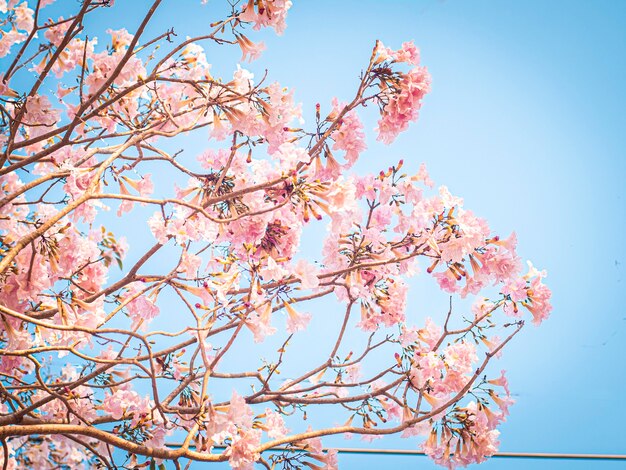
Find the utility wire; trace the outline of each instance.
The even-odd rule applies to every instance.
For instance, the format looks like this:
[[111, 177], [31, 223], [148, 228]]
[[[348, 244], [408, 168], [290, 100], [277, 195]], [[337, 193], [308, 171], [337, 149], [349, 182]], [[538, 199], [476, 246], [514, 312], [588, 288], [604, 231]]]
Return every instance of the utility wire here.
[[[521, 452], [497, 452], [491, 457], [502, 458], [524, 458], [547, 459], [562, 459], [585, 460], [626, 460], [626, 455], [614, 454], [585, 454], [563, 453], [543, 453]], [[338, 453], [389, 455], [425, 455], [424, 451], [393, 449], [370, 449], [348, 448], [337, 448]]]
[[[550, 459], [583, 460], [626, 460], [626, 455], [622, 454], [598, 454], [576, 453], [547, 453], [525, 452], [497, 452], [491, 458]], [[341, 454], [363, 454], [386, 455], [411, 455], [426, 456], [425, 452], [416, 450], [390, 449], [347, 448], [331, 448]], [[265, 452], [277, 451], [298, 450], [296, 449], [290, 449], [282, 446], [266, 450]], [[166, 446], [176, 448], [181, 447], [181, 443], [171, 443]], [[227, 446], [214, 446], [214, 448], [225, 449]], [[195, 447], [193, 444], [189, 447]]]

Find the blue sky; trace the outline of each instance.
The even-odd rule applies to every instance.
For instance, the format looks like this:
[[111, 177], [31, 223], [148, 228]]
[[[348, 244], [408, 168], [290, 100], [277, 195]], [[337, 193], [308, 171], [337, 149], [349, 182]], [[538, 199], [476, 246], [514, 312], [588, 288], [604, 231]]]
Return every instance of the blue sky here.
[[[268, 68], [271, 80], [292, 88], [311, 121], [316, 101], [328, 106], [333, 96], [349, 100], [376, 38], [395, 49], [404, 41], [414, 39], [433, 78], [433, 91], [425, 100], [419, 120], [389, 148], [375, 142], [370, 131], [369, 148], [359, 164], [358, 171], [377, 171], [403, 157], [413, 171], [424, 161], [436, 183], [463, 197], [467, 208], [488, 219], [494, 231], [506, 235], [515, 229], [519, 239], [519, 253], [550, 273], [546, 281], [553, 290], [554, 312], [540, 328], [529, 327], [509, 346], [497, 367], [506, 368], [517, 402], [501, 432], [501, 451], [519, 452], [626, 453], [622, 427], [626, 417], [621, 401], [626, 391], [626, 313], [623, 302], [626, 262], [625, 249], [626, 103], [626, 1], [463, 1], [459, 0], [365, 1], [296, 0], [288, 19], [288, 27], [282, 38], [263, 31], [250, 37], [267, 41], [267, 50], [260, 60], [246, 67], [260, 75]], [[221, 0], [210, 0], [206, 8], [197, 7], [198, 1], [168, 2], [157, 15], [152, 31], [175, 25], [179, 38], [204, 31], [222, 8]], [[445, 296], [430, 296], [434, 285], [423, 276], [415, 278], [409, 313], [416, 324], [427, 315], [439, 316], [447, 303]], [[493, 459], [484, 468], [533, 468], [542, 469], [625, 468], [621, 462], [524, 461]], [[409, 467], [432, 468], [422, 457], [341, 456], [342, 468]], [[106, 27], [134, 29], [144, 0], [131, 3], [127, 15], [111, 15]], [[215, 70], [228, 78], [238, 61], [221, 48], [208, 54]], [[415, 442], [393, 439], [373, 442], [372, 446], [415, 448]], [[205, 139], [189, 139], [189, 151], [200, 151]], [[363, 119], [371, 131], [376, 123], [372, 112]], [[357, 446], [359, 440], [338, 445]], [[305, 238], [313, 250], [313, 237]]]

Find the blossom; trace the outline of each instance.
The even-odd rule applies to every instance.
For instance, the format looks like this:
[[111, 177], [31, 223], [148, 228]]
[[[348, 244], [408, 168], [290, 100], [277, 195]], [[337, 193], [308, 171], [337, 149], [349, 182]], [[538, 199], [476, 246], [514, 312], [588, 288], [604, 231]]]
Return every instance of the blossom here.
[[407, 73], [402, 75], [398, 85], [399, 91], [388, 96], [388, 103], [384, 106], [381, 118], [378, 122], [377, 133], [378, 131], [378, 139], [386, 144], [392, 143], [395, 139], [397, 135], [408, 128], [409, 122], [417, 120], [418, 114], [423, 97], [430, 91], [430, 86], [431, 78], [425, 67], [417, 67], [412, 69]]
[[24, 41], [28, 36], [23, 33], [19, 33], [17, 30], [13, 29], [7, 32], [0, 30], [0, 58], [5, 56], [10, 53], [11, 47]]
[[132, 329], [137, 328], [141, 323], [145, 329], [148, 322], [155, 318], [159, 314], [160, 310], [156, 304], [154, 299], [142, 293], [145, 287], [141, 282], [137, 281], [132, 283], [127, 286], [127, 292], [124, 298], [129, 300], [125, 307], [132, 322]]
[[43, 134], [49, 131], [52, 126], [60, 120], [60, 112], [53, 108], [48, 98], [44, 95], [36, 95], [27, 97], [26, 105], [26, 112], [24, 120], [24, 124], [30, 137], [35, 137]]
[[508, 381], [506, 377], [505, 376], [505, 370], [501, 370], [501, 375], [499, 378], [490, 380], [487, 382], [493, 385], [502, 386], [505, 391], [506, 395], [509, 396], [510, 392], [508, 386]]
[[268, 256], [260, 272], [261, 277], [268, 281], [273, 279], [275, 280], [279, 280], [287, 275], [287, 270], [277, 263], [273, 257]]
[[127, 48], [130, 44], [134, 36], [128, 32], [124, 27], [118, 30], [113, 30], [109, 28], [105, 31], [111, 35], [112, 42], [112, 46], [114, 51]]
[[34, 25], [34, 11], [28, 7], [28, 3], [24, 1], [14, 9], [15, 19], [15, 24], [18, 30], [24, 30], [30, 32]]
[[493, 390], [489, 390], [489, 394], [494, 403], [500, 408], [505, 415], [509, 415], [508, 408], [516, 402], [508, 395], [504, 396], [497, 395]]
[[432, 351], [423, 355], [416, 354], [414, 358], [413, 365], [411, 369], [411, 381], [415, 387], [420, 388], [424, 387], [430, 381], [431, 385], [440, 380], [442, 375], [442, 370], [444, 367], [444, 362], [438, 354]]
[[120, 388], [111, 394], [106, 393], [102, 406], [102, 410], [106, 413], [110, 414], [114, 419], [122, 419], [123, 417], [132, 416], [132, 426], [137, 425], [142, 416], [151, 413], [153, 405], [152, 401], [147, 397], [142, 397], [135, 391]]
[[399, 337], [400, 344], [405, 348], [414, 343], [418, 342], [418, 331], [417, 327], [407, 327], [403, 325], [401, 328], [401, 333]]
[[361, 363], [356, 363], [345, 367], [345, 372], [347, 376], [346, 383], [356, 383], [360, 380], [362, 376], [361, 369]]
[[259, 58], [261, 54], [265, 49], [265, 44], [262, 42], [255, 43], [248, 39], [245, 35], [241, 34], [242, 35], [237, 35], [237, 41], [242, 51], [242, 55], [241, 60], [243, 61], [247, 60], [251, 62]]
[[266, 407], [265, 412], [266, 422], [265, 424], [267, 432], [269, 438], [274, 439], [278, 439], [284, 437], [289, 431], [285, 425], [283, 418], [280, 414]]
[[300, 279], [300, 284], [303, 289], [308, 289], [318, 287], [320, 281], [318, 275], [319, 270], [312, 264], [301, 258], [296, 264], [293, 271], [296, 276]]
[[242, 428], [249, 428], [252, 426], [253, 412], [251, 408], [242, 396], [238, 394], [236, 390], [233, 390], [230, 401], [227, 415], [228, 423], [235, 425]]
[[233, 436], [232, 443], [228, 446], [224, 452], [229, 458], [229, 463], [234, 470], [251, 470], [254, 468], [253, 463], [257, 461], [260, 457], [259, 453], [254, 450], [260, 445], [261, 436], [262, 432], [257, 429], [254, 430], [249, 430]]
[[528, 296], [527, 289], [527, 282], [522, 278], [518, 278], [509, 281], [503, 286], [502, 291], [503, 294], [510, 296], [511, 300], [515, 302], [526, 300]]
[[187, 278], [192, 279], [197, 277], [198, 271], [203, 260], [198, 256], [186, 251], [182, 254], [180, 263], [178, 269], [180, 272], [184, 273]]
[[239, 15], [239, 20], [247, 22], [255, 22], [254, 29], [258, 30], [262, 27], [273, 27], [279, 35], [283, 33], [286, 27], [286, 18], [287, 12], [292, 5], [292, 2], [288, 0], [266, 0], [255, 6], [255, 0], [249, 0]]
[[399, 62], [404, 62], [413, 65], [418, 65], [420, 60], [420, 56], [419, 51], [413, 42], [414, 41], [404, 42], [403, 41], [401, 49], [397, 50], [393, 55], [394, 59]]
[[[344, 168], [349, 168], [355, 163], [359, 156], [367, 147], [365, 143], [365, 135], [363, 131], [363, 125], [355, 111], [350, 111], [343, 116], [339, 122], [339, 124], [330, 136], [334, 141], [332, 149], [335, 150], [345, 151], [345, 158], [347, 162]], [[339, 104], [338, 100], [334, 97], [333, 102], [333, 113], [337, 114], [343, 106]]]
[[292, 333], [306, 329], [307, 326], [311, 319], [311, 315], [307, 313], [298, 313], [288, 302], [284, 302], [284, 306], [286, 311], [288, 315], [287, 320], [287, 332]]
[[544, 284], [543, 284], [540, 275], [531, 281], [528, 290], [528, 302], [524, 302], [523, 304], [531, 313], [533, 317], [533, 324], [538, 325], [549, 316], [553, 306], [550, 304], [551, 290]]
[[273, 335], [278, 330], [271, 325], [271, 321], [272, 307], [271, 302], [268, 301], [264, 307], [259, 307], [247, 317], [245, 324], [252, 332], [254, 336], [254, 341], [258, 343], [264, 341], [265, 337]]
[[434, 321], [428, 316], [425, 321], [425, 327], [419, 330], [418, 335], [419, 339], [424, 342], [428, 346], [429, 350], [433, 349], [440, 339], [443, 331], [441, 327], [434, 323]]

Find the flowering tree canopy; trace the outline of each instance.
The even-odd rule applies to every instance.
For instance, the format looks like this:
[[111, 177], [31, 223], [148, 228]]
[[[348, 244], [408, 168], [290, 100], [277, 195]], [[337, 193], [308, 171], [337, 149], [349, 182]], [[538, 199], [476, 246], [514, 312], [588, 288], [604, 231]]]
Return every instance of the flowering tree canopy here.
[[[333, 101], [305, 112], [307, 124], [290, 90], [238, 67], [230, 79], [213, 76], [204, 49], [218, 44], [251, 61], [259, 57], [265, 45], [253, 41], [256, 30], [269, 27], [282, 34], [290, 0], [235, 1], [226, 17], [207, 26], [206, 35], [184, 39], [171, 29], [149, 38], [145, 31], [163, 1], [153, 0], [133, 32], [112, 29], [97, 40], [89, 28], [107, 8], [119, 8], [110, 0], [67, 2], [65, 16], [46, 20], [49, 0], [0, 0], [1, 27], [0, 122], [0, 460], [5, 468], [181, 468], [191, 462], [229, 462], [232, 468], [337, 468], [336, 452], [323, 447], [320, 437], [344, 433], [371, 437], [399, 433], [417, 443], [437, 462], [450, 468], [483, 461], [497, 450], [499, 425], [512, 402], [504, 374], [490, 372], [487, 364], [520, 331], [527, 316], [537, 325], [550, 313], [550, 290], [541, 282], [546, 273], [522, 264], [516, 252], [516, 237], [500, 238], [443, 186], [435, 190], [423, 164], [404, 174], [402, 161], [375, 174], [359, 175], [350, 170], [366, 148], [366, 133], [358, 113], [379, 111], [376, 138], [388, 145], [416, 119], [431, 80], [414, 44], [406, 41], [398, 49], [375, 43], [348, 102]], [[451, 296], [476, 297], [471, 312], [457, 315], [452, 308], [416, 327], [406, 320], [408, 280], [420, 266]], [[307, 329], [322, 296], [334, 299], [335, 310], [323, 333], [331, 339], [326, 350]], [[306, 228], [326, 226], [320, 258], [300, 243]], [[190, 132], [205, 136], [207, 150], [195, 156], [183, 151]], [[130, 251], [125, 236], [145, 228], [151, 239]], [[283, 367], [296, 372], [287, 380], [278, 376]], [[265, 346], [264, 360], [251, 351]], [[306, 361], [295, 346], [306, 344]]]

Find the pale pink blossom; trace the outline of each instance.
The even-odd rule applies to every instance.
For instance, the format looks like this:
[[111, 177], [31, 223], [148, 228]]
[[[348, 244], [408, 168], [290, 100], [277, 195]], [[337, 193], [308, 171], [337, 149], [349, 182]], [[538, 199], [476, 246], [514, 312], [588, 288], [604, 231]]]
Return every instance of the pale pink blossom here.
[[30, 32], [34, 25], [34, 11], [28, 7], [28, 3], [24, 1], [14, 9], [15, 19], [15, 24], [18, 30], [24, 30]]
[[445, 358], [445, 362], [448, 367], [462, 374], [466, 374], [471, 372], [473, 368], [473, 363], [477, 361], [478, 357], [476, 353], [476, 349], [473, 343], [465, 341], [461, 341], [444, 348], [443, 355]]
[[306, 328], [312, 317], [309, 313], [300, 313], [295, 310], [288, 302], [284, 302], [284, 306], [287, 313], [287, 332], [294, 333], [306, 329]]
[[285, 422], [280, 414], [266, 407], [265, 412], [266, 420], [265, 424], [267, 433], [269, 438], [274, 439], [279, 439], [287, 435], [289, 431], [285, 425]]
[[134, 36], [128, 32], [125, 28], [117, 30], [107, 29], [106, 32], [111, 35], [112, 43], [113, 50], [126, 49], [131, 42]]
[[[346, 163], [345, 168], [350, 168], [357, 160], [359, 156], [367, 147], [365, 140], [365, 135], [363, 131], [363, 125], [355, 111], [350, 111], [341, 118], [339, 124], [330, 136], [334, 141], [332, 149], [336, 151], [344, 151]], [[338, 114], [345, 105], [340, 104], [335, 97], [333, 100], [333, 113]]]
[[438, 354], [434, 352], [430, 352], [423, 355], [416, 354], [413, 367], [411, 369], [411, 381], [414, 386], [420, 389], [430, 382], [432, 385], [440, 380], [442, 375], [442, 371], [444, 367], [444, 362]]
[[393, 55], [394, 59], [399, 62], [404, 62], [413, 65], [418, 65], [420, 60], [420, 56], [419, 51], [413, 42], [413, 41], [408, 42], [403, 42], [401, 49], [397, 50]]
[[506, 377], [505, 376], [505, 370], [501, 370], [501, 376], [496, 379], [489, 380], [488, 383], [499, 386], [503, 387], [504, 390], [507, 396], [510, 396], [510, 392], [508, 386], [508, 381]]
[[132, 283], [127, 286], [127, 292], [123, 300], [130, 299], [126, 305], [127, 312], [132, 321], [132, 329], [137, 328], [140, 324], [145, 328], [150, 321], [160, 314], [160, 308], [157, 306], [154, 298], [148, 295], [142, 293], [145, 288], [144, 284], [138, 281]]
[[188, 279], [193, 279], [197, 277], [200, 266], [202, 262], [202, 258], [187, 251], [184, 251], [181, 257], [181, 261], [179, 265], [179, 271], [185, 274]]
[[383, 109], [382, 116], [378, 123], [377, 131], [379, 140], [387, 144], [391, 144], [400, 133], [407, 129], [410, 122], [417, 120], [419, 111], [423, 97], [430, 91], [430, 76], [426, 69], [418, 66], [414, 68], [407, 73], [402, 75], [399, 84], [399, 92], [391, 94], [388, 98], [388, 102]]
[[5, 56], [10, 53], [11, 47], [24, 41], [28, 36], [27, 34], [18, 32], [17, 30], [13, 29], [7, 32], [0, 30], [1, 37], [0, 38], [0, 58]]
[[550, 289], [542, 283], [541, 276], [533, 278], [528, 289], [528, 302], [524, 302], [523, 304], [531, 313], [533, 317], [533, 324], [538, 325], [549, 316], [553, 306], [550, 303], [550, 299], [552, 294]]
[[293, 271], [296, 276], [300, 279], [300, 284], [303, 289], [308, 289], [318, 287], [320, 281], [318, 277], [319, 269], [314, 265], [303, 259], [300, 259], [296, 264]]
[[273, 27], [279, 35], [283, 33], [286, 27], [286, 18], [287, 12], [292, 5], [291, 0], [266, 0], [255, 5], [255, 0], [249, 0], [239, 15], [239, 20], [247, 22], [254, 22], [254, 29], [258, 30], [262, 27]]
[[228, 446], [224, 452], [229, 458], [229, 463], [234, 470], [253, 470], [255, 462], [260, 458], [260, 454], [254, 450], [260, 445], [261, 436], [262, 432], [258, 429], [242, 432], [233, 436], [232, 443]]
[[254, 341], [258, 343], [264, 341], [266, 337], [274, 334], [278, 330], [271, 325], [271, 321], [272, 307], [271, 302], [268, 302], [263, 306], [256, 308], [248, 317], [245, 324], [252, 332], [254, 336]]
[[259, 58], [266, 47], [265, 46], [264, 42], [255, 43], [250, 40], [244, 35], [237, 35], [237, 41], [242, 51], [242, 55], [241, 60], [251, 62]]

